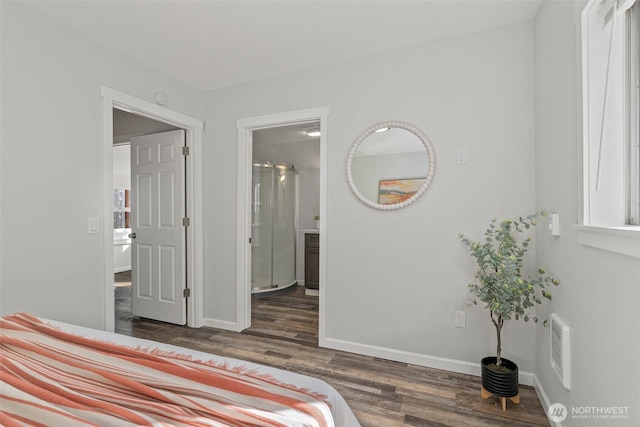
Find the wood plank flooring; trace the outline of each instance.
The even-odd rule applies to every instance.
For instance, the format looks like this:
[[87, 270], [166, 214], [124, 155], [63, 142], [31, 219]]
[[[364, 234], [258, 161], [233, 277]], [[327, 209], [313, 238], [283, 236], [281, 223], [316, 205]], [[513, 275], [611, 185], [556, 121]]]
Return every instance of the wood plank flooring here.
[[304, 295], [304, 290], [296, 286], [279, 294], [254, 298], [252, 302], [252, 328], [239, 333], [205, 327], [196, 329], [133, 317], [130, 312], [130, 287], [116, 287], [116, 332], [250, 361], [320, 378], [333, 386], [343, 395], [363, 427], [423, 426], [436, 427], [487, 427], [550, 426], [533, 387], [521, 387], [521, 405], [510, 404], [507, 411], [502, 412], [498, 398], [480, 399], [480, 378], [472, 376], [317, 347], [318, 297]]
[[242, 333], [251, 335], [276, 338], [290, 342], [318, 347], [318, 332], [319, 324], [318, 319], [319, 297], [305, 295], [305, 287], [295, 285], [289, 288], [269, 294], [254, 294], [252, 300], [251, 327]]

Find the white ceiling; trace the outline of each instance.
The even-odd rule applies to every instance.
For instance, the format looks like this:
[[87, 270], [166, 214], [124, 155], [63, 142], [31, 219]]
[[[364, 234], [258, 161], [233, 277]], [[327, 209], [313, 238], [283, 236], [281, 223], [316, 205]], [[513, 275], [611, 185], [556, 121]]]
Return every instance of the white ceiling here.
[[49, 1], [21, 1], [21, 3], [59, 23], [151, 68], [201, 91], [207, 91], [258, 80], [425, 43], [435, 40], [528, 21], [534, 18], [541, 0], [387, 0], [383, 1], [347, 0], [261, 0], [247, 1], [191, 0], [143, 1], [139, 0]]
[[319, 122], [313, 123], [306, 123], [275, 127], [253, 131], [253, 163], [263, 163], [294, 165], [297, 170], [320, 170], [320, 137], [310, 137], [303, 131], [306, 129], [319, 126]]
[[[32, 0], [22, 4], [58, 23], [161, 73], [201, 91], [208, 91], [382, 53], [446, 38], [533, 20], [542, 0], [226, 0]], [[254, 132], [254, 162], [293, 163], [300, 170], [319, 169], [319, 139], [311, 139], [301, 133], [302, 125]]]

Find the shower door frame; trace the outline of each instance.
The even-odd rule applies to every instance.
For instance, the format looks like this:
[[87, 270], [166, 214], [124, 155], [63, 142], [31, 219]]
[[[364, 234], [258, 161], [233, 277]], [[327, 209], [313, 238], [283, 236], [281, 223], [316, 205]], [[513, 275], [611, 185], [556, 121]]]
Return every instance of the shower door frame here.
[[252, 146], [253, 142], [252, 133], [256, 130], [309, 122], [320, 122], [321, 135], [320, 143], [320, 227], [323, 231], [320, 236], [319, 332], [319, 346], [324, 346], [326, 335], [326, 279], [326, 239], [327, 235], [326, 216], [327, 198], [326, 194], [328, 165], [327, 158], [327, 124], [329, 112], [329, 106], [319, 107], [240, 119], [237, 120], [238, 139], [237, 212], [238, 222], [237, 233], [236, 298], [236, 331], [241, 331], [251, 326], [251, 201], [253, 153]]

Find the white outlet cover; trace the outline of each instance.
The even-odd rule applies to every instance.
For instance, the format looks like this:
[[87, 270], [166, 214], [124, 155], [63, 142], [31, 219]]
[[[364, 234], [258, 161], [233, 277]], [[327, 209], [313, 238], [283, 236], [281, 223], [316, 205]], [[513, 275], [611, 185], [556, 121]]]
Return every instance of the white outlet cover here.
[[460, 165], [464, 165], [468, 164], [467, 151], [467, 150], [462, 148], [456, 150], [456, 164]]
[[454, 326], [462, 328], [466, 328], [466, 312], [462, 311], [456, 311], [455, 314]]

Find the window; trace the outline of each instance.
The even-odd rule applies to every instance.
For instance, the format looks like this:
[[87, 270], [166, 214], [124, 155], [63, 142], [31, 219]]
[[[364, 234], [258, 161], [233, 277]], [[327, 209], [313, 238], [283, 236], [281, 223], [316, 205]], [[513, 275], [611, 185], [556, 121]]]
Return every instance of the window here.
[[582, 14], [583, 100], [584, 164], [584, 224], [589, 226], [612, 227], [640, 225], [640, 161], [638, 148], [640, 117], [638, 86], [640, 81], [640, 32], [638, 28], [640, 12], [640, 0], [590, 0]]
[[113, 226], [114, 230], [123, 229], [130, 229], [130, 215], [131, 211], [130, 204], [130, 190], [122, 188], [114, 188], [114, 204], [113, 206], [114, 222]]
[[583, 154], [583, 224], [575, 226], [579, 243], [617, 253], [640, 258], [640, 154], [639, 150], [640, 134], [640, 0], [590, 0], [582, 13], [582, 91], [584, 147]]

